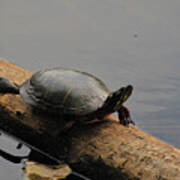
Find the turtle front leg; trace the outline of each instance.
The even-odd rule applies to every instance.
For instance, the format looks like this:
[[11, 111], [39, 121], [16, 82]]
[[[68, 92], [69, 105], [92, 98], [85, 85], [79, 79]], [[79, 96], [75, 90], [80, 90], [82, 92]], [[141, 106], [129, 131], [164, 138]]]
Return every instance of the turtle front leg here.
[[119, 109], [120, 110], [117, 110], [120, 123], [121, 124], [125, 126], [129, 125], [130, 124], [136, 125], [135, 124], [134, 122], [131, 118], [130, 113], [127, 107], [126, 107], [122, 105]]

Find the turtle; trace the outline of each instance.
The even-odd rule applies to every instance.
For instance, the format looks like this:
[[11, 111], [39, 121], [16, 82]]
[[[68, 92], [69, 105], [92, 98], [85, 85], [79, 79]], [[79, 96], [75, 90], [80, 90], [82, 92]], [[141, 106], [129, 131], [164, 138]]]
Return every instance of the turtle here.
[[7, 79], [3, 77], [0, 77], [0, 93], [4, 94], [7, 93], [15, 94], [19, 94], [25, 102], [29, 104], [32, 108], [40, 110], [42, 112], [47, 112], [62, 117], [67, 121], [67, 127], [75, 123], [94, 120], [94, 119], [103, 120], [106, 116], [118, 111], [119, 123], [125, 126], [131, 124], [136, 125], [131, 118], [130, 113], [127, 107], [122, 104], [129, 98], [133, 90], [133, 86], [131, 85], [124, 86], [116, 91], [112, 92], [108, 89], [104, 82], [97, 77], [89, 73], [81, 71], [68, 68], [54, 68], [41, 70], [35, 73], [21, 85], [17, 86], [16, 84], [11, 82]]

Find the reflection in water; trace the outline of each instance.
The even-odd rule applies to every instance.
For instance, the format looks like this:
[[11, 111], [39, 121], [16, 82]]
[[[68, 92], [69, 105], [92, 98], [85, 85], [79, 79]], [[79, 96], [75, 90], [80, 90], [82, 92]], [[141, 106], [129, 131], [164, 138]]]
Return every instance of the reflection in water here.
[[16, 156], [8, 153], [0, 149], [0, 156], [9, 161], [13, 163], [17, 164], [21, 163], [23, 159], [27, 159], [28, 156], [23, 156], [25, 157], [21, 156]]
[[[0, 156], [7, 160], [8, 161], [15, 164], [23, 163], [23, 160], [26, 160], [38, 162], [44, 164], [58, 165], [59, 164], [55, 161], [38, 152], [31, 150], [30, 154], [27, 156], [16, 156], [12, 154], [6, 152], [0, 149]], [[81, 174], [78, 173], [73, 171], [71, 175], [66, 178], [67, 180], [69, 179], [74, 180], [78, 179], [81, 180], [79, 179], [86, 180], [90, 180], [90, 179]], [[21, 168], [24, 169], [24, 167]]]
[[[58, 165], [58, 164], [62, 163], [61, 161], [50, 155], [44, 152], [43, 151], [33, 147], [34, 146], [31, 146], [32, 148], [29, 154], [23, 156], [21, 155], [15, 155], [4, 150], [0, 149], [0, 157], [1, 157], [9, 162], [13, 163], [14, 164], [20, 164], [23, 166], [18, 170], [22, 172], [23, 169], [25, 164], [23, 162], [27, 160], [29, 161], [33, 161], [38, 162], [44, 164]], [[86, 180], [91, 180], [80, 173], [73, 171], [72, 170], [71, 175], [70, 175], [65, 179], [69, 180], [68, 179], [74, 180], [79, 179]], [[21, 149], [22, 147], [22, 150], [25, 145], [21, 144], [23, 143], [19, 143], [16, 145], [16, 149], [21, 150]], [[8, 139], [9, 141], [9, 138], [11, 142], [16, 141], [12, 139], [11, 140], [9, 136]], [[2, 136], [7, 136], [5, 135], [0, 134], [2, 138]], [[7, 178], [7, 175], [6, 176]]]
[[56, 165], [59, 164], [55, 161], [50, 159], [41, 153], [37, 152], [33, 150], [32, 149], [28, 156], [17, 156], [9, 153], [1, 149], [0, 150], [0, 156], [9, 161], [16, 164], [21, 163], [22, 163], [23, 160], [27, 160], [28, 159], [30, 161], [34, 161], [44, 164], [49, 164]]

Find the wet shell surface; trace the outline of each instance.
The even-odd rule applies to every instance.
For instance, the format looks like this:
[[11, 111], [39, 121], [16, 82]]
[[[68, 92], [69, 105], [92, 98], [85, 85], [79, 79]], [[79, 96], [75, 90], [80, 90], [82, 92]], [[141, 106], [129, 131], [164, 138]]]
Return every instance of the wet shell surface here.
[[31, 105], [40, 109], [55, 112], [62, 114], [77, 115], [83, 115], [94, 111], [101, 107], [103, 103], [109, 94], [110, 93], [108, 89], [104, 83], [99, 79], [91, 74], [75, 70], [62, 68], [54, 68], [56, 69], [51, 69], [40, 71], [34, 74], [31, 78], [24, 82], [20, 88], [20, 94], [25, 101]]

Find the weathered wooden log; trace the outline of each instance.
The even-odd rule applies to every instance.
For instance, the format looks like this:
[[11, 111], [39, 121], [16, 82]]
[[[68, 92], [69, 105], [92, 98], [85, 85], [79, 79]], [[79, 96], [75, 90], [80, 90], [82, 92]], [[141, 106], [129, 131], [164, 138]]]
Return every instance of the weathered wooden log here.
[[[32, 111], [31, 107], [23, 101], [19, 95], [1, 94], [0, 97], [0, 128], [9, 133], [61, 159], [64, 158], [67, 163], [73, 168], [93, 179], [109, 179], [114, 180], [125, 179], [160, 180], [180, 180], [180, 150], [177, 149], [143, 132], [135, 127], [125, 127], [114, 121], [106, 121], [99, 123], [84, 124], [80, 126], [75, 126], [70, 130], [62, 135], [58, 136], [63, 125], [53, 119], [57, 117], [50, 117], [42, 114], [40, 115]], [[2, 60], [0, 62], [0, 76], [8, 78], [11, 81], [19, 85], [27, 79], [32, 73], [22, 68]]]

